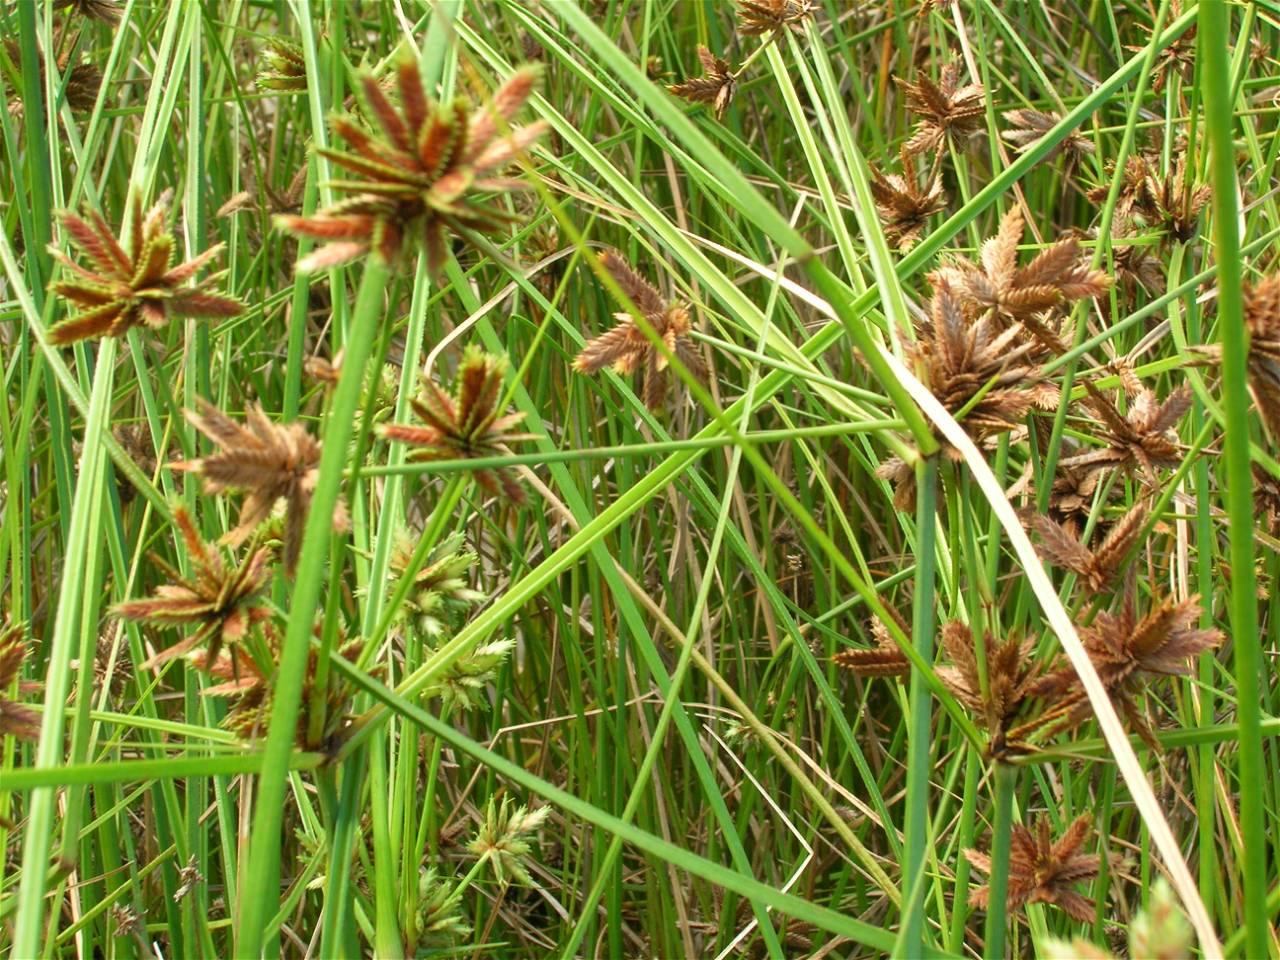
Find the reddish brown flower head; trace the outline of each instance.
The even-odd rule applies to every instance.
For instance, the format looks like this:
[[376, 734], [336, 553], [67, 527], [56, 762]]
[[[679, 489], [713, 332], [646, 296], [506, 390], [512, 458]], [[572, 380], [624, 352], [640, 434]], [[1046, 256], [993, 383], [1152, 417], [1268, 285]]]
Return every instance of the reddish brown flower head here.
[[[67, 50], [59, 55], [56, 62], [61, 81], [54, 89], [61, 89], [66, 104], [75, 112], [87, 112], [95, 106], [103, 78], [100, 69], [93, 63], [70, 64], [71, 51]], [[11, 90], [8, 105], [9, 114], [22, 117], [26, 109], [20, 90]], [[22, 48], [16, 40], [8, 40], [5, 44], [9, 57], [16, 67], [22, 60]], [[46, 66], [43, 54], [37, 51], [37, 69], [43, 90]]]
[[[875, 647], [858, 649], [852, 648], [837, 652], [832, 658], [835, 663], [861, 677], [876, 677], [907, 676], [911, 669], [911, 663], [892, 636], [885, 624], [880, 619], [872, 619], [870, 627]], [[903, 616], [891, 607], [885, 607], [888, 614], [906, 634], [911, 632]]]
[[[1121, 179], [1114, 216], [1117, 222], [1129, 218], [1134, 212], [1149, 212], [1148, 179], [1151, 173], [1154, 160], [1144, 155], [1134, 153], [1127, 158], [1124, 169], [1120, 174]], [[1112, 185], [1109, 180], [1098, 184], [1086, 191], [1087, 200], [1096, 205], [1105, 203]], [[1112, 179], [1116, 176], [1115, 161], [1107, 161], [1105, 169]]]
[[[1002, 320], [1035, 323], [1038, 316], [1064, 303], [1100, 296], [1109, 289], [1112, 280], [1104, 273], [1090, 268], [1083, 258], [1077, 237], [1067, 237], [1059, 240], [1042, 251], [1024, 266], [1018, 267], [1018, 246], [1025, 223], [1017, 207], [1013, 207], [1002, 219], [998, 233], [984, 242], [980, 252], [980, 265], [959, 256], [935, 272], [935, 277], [946, 280], [967, 304], [992, 311]], [[1042, 324], [1031, 329], [1039, 332]]]
[[1172, 430], [1191, 406], [1191, 391], [1184, 386], [1176, 389], [1161, 403], [1150, 389], [1141, 391], [1125, 415], [1121, 415], [1112, 403], [1086, 381], [1090, 404], [1103, 420], [1101, 436], [1105, 446], [1065, 458], [1060, 463], [1063, 468], [1087, 467], [1093, 470], [1121, 467], [1127, 470], [1140, 467], [1152, 483], [1158, 483], [1157, 468], [1174, 469], [1181, 463], [1182, 449]]
[[109, 24], [114, 24], [118, 22], [122, 12], [117, 0], [67, 0], [62, 6], [68, 8], [70, 12]]
[[18, 739], [33, 741], [39, 738], [41, 722], [40, 714], [6, 695], [16, 683], [19, 694], [40, 689], [40, 684], [20, 681], [22, 666], [28, 651], [22, 625], [13, 624], [0, 631], [0, 737], [11, 735]]
[[[205, 695], [230, 697], [234, 699], [221, 725], [245, 741], [265, 737], [270, 720], [274, 699], [274, 677], [266, 677], [250, 658], [225, 651], [216, 660], [209, 662], [206, 668], [211, 675], [228, 681], [204, 690]], [[327, 749], [338, 739], [350, 720], [350, 707], [354, 693], [354, 688], [332, 669], [328, 674], [324, 694], [324, 720], [318, 742], [308, 742], [313, 691], [316, 683], [318, 651], [312, 647], [309, 652], [295, 734], [295, 744], [301, 749]], [[348, 661], [358, 660], [362, 643], [355, 641], [344, 644], [337, 653]]]
[[918, 73], [916, 83], [896, 79], [905, 97], [907, 109], [919, 118], [916, 129], [903, 147], [908, 154], [914, 155], [937, 149], [948, 139], [958, 149], [963, 149], [971, 138], [984, 127], [985, 111], [985, 89], [978, 83], [960, 85], [960, 63], [952, 62], [943, 66], [937, 83], [923, 72]]
[[[195, 460], [170, 464], [171, 468], [196, 472], [204, 478], [207, 492], [218, 495], [228, 490], [242, 490], [248, 493], [241, 508], [238, 525], [225, 538], [235, 546], [268, 517], [277, 501], [283, 498], [287, 504], [284, 559], [286, 571], [291, 574], [296, 566], [307, 514], [318, 475], [321, 444], [299, 423], [277, 424], [268, 419], [259, 404], [249, 406], [244, 425], [239, 424], [203, 398], [199, 399], [200, 412], [184, 411], [191, 424], [222, 449], [217, 454]], [[334, 517], [335, 529], [345, 529], [347, 517], [340, 503]]]
[[[660, 410], [666, 398], [668, 360], [628, 310], [614, 314], [617, 324], [605, 333], [589, 341], [575, 359], [574, 369], [591, 375], [608, 366], [624, 376], [643, 369], [642, 399], [651, 410]], [[687, 304], [666, 302], [655, 288], [633, 271], [617, 253], [606, 252], [600, 255], [600, 261], [652, 331], [689, 371], [701, 380], [707, 377], [707, 368], [700, 352], [687, 336], [693, 327]]]
[[332, 117], [331, 127], [349, 149], [320, 148], [333, 164], [363, 179], [333, 181], [332, 187], [352, 196], [310, 217], [279, 216], [276, 223], [289, 232], [326, 241], [327, 245], [297, 263], [300, 270], [314, 270], [346, 262], [374, 250], [388, 262], [395, 262], [403, 250], [421, 244], [433, 274], [442, 270], [448, 256], [447, 235], [494, 232], [515, 218], [498, 204], [481, 196], [522, 188], [522, 183], [495, 175], [545, 132], [544, 121], [513, 130], [509, 123], [534, 91], [540, 70], [532, 66], [519, 69], [500, 88], [487, 108], [476, 111], [466, 99], [438, 105], [428, 98], [416, 60], [411, 55], [400, 62], [395, 79], [400, 104], [392, 104], [376, 79], [367, 73], [359, 80], [368, 126], [345, 114]]
[[[1197, 595], [1180, 601], [1156, 596], [1146, 616], [1138, 617], [1135, 581], [1130, 574], [1118, 613], [1100, 612], [1092, 624], [1079, 630], [1082, 642], [1102, 682], [1116, 706], [1132, 727], [1154, 750], [1160, 747], [1135, 698], [1150, 677], [1186, 675], [1193, 673], [1195, 657], [1221, 643], [1224, 635], [1217, 629], [1198, 626], [1202, 612]], [[1073, 666], [1062, 656], [1053, 669], [1036, 683], [1035, 694], [1058, 704], [1055, 712], [1062, 718], [1051, 727], [1055, 732], [1072, 727], [1088, 717], [1092, 710]]]
[[1206, 183], [1194, 186], [1188, 174], [1186, 153], [1173, 161], [1171, 170], [1161, 178], [1152, 172], [1148, 172], [1149, 217], [1157, 223], [1162, 224], [1171, 237], [1182, 243], [1190, 242], [1196, 235], [1199, 216], [1211, 197], [1211, 187]]
[[174, 518], [185, 544], [192, 572], [186, 578], [154, 554], [151, 559], [172, 581], [158, 587], [151, 597], [117, 604], [113, 611], [116, 616], [133, 621], [192, 629], [190, 635], [156, 654], [140, 666], [148, 669], [185, 654], [207, 641], [209, 664], [216, 661], [221, 650], [239, 643], [255, 623], [265, 623], [274, 615], [269, 605], [258, 596], [270, 581], [271, 571], [267, 568], [272, 552], [266, 547], [257, 550], [243, 563], [228, 566], [217, 546], [203, 541], [186, 510], [179, 508], [174, 511]]
[[931, 323], [921, 326], [916, 343], [911, 350], [911, 359], [924, 371], [926, 384], [948, 410], [957, 416], [976, 439], [1013, 429], [1033, 408], [1052, 409], [1058, 403], [1059, 390], [1042, 376], [1036, 358], [1038, 345], [1024, 336], [1022, 326], [1016, 323], [1004, 330], [991, 313], [981, 313], [975, 320], [966, 314], [945, 278], [940, 278], [932, 300]]
[[186, 284], [221, 251], [219, 243], [190, 261], [174, 267], [175, 238], [166, 228], [168, 192], [144, 216], [139, 197], [134, 197], [131, 230], [118, 241], [99, 213], [90, 210], [88, 222], [66, 211], [60, 218], [64, 230], [92, 269], [81, 266], [53, 247], [51, 255], [76, 276], [52, 284], [51, 290], [80, 307], [80, 312], [48, 329], [48, 338], [57, 345], [98, 336], [119, 336], [136, 325], [158, 330], [166, 325], [171, 317], [231, 317], [243, 312], [244, 305], [235, 299], [208, 292], [222, 277], [217, 273], [191, 286]]
[[[1002, 138], [1023, 152], [1040, 140], [1062, 120], [1056, 113], [1048, 113], [1026, 108], [1006, 110], [1004, 116], [1011, 126], [1002, 133]], [[1096, 149], [1094, 142], [1073, 130], [1047, 155], [1052, 156], [1061, 153], [1065, 155], [1068, 165], [1073, 164], [1082, 157], [1094, 153]]]
[[1036, 664], [1031, 655], [1034, 642], [1031, 638], [1020, 641], [1014, 637], [1000, 643], [990, 632], [983, 635], [985, 669], [980, 672], [975, 639], [969, 626], [959, 621], [949, 621], [941, 629], [941, 643], [953, 665], [936, 668], [937, 676], [958, 700], [981, 720], [990, 735], [989, 753], [994, 757], [1031, 751], [1029, 746], [1008, 738], [1009, 729], [1024, 706], [1030, 701], [1035, 680]]
[[[1036, 902], [1056, 905], [1078, 922], [1090, 922], [1094, 916], [1094, 903], [1074, 890], [1076, 884], [1096, 878], [1101, 868], [1101, 856], [1079, 853], [1091, 830], [1091, 817], [1085, 813], [1071, 823], [1061, 838], [1053, 843], [1047, 818], [1037, 818], [1035, 833], [1019, 823], [1012, 828], [1006, 906], [1011, 911]], [[992, 868], [990, 856], [966, 848], [964, 855], [975, 868], [989, 875]], [[984, 908], [988, 906], [990, 890], [985, 884], [972, 890], [969, 904]], [[1119, 858], [1112, 854], [1109, 859], [1114, 867], [1119, 865]]]
[[[1161, 48], [1157, 55], [1153, 70], [1154, 78], [1151, 85], [1152, 93], [1160, 96], [1171, 72], [1176, 72], [1185, 83], [1192, 83], [1196, 64], [1197, 28], [1194, 24], [1169, 44]], [[1147, 36], [1141, 43], [1124, 46], [1128, 50], [1145, 54], [1151, 42], [1154, 32], [1154, 23], [1150, 26], [1141, 23], [1139, 27]], [[1167, 13], [1166, 25], [1181, 16], [1182, 6], [1180, 0], [1171, 0]]]
[[669, 92], [691, 102], [711, 103], [716, 118], [721, 120], [732, 99], [736, 88], [736, 80], [727, 61], [711, 53], [707, 47], [699, 45], [697, 53], [703, 68], [703, 76], [687, 79], [681, 83], [668, 86]]
[[904, 151], [902, 158], [902, 174], [883, 174], [873, 169], [870, 186], [887, 239], [901, 251], [905, 251], [915, 244], [931, 216], [945, 209], [947, 199], [942, 187], [940, 170], [935, 170], [928, 183], [920, 184], [912, 157]]
[[739, 23], [739, 33], [744, 36], [762, 36], [787, 28], [798, 30], [802, 29], [802, 21], [810, 15], [814, 7], [813, 0], [737, 0]]
[[[410, 404], [424, 425], [388, 424], [379, 428], [382, 435], [391, 440], [407, 443], [415, 448], [409, 455], [409, 460], [423, 462], [503, 456], [506, 442], [530, 439], [535, 435], [511, 433], [511, 429], [524, 419], [524, 412], [501, 415], [498, 402], [507, 366], [506, 359], [486, 354], [477, 347], [469, 347], [458, 369], [455, 389], [452, 394], [430, 381], [424, 383], [421, 392]], [[487, 492], [495, 496], [505, 495], [514, 504], [524, 503], [525, 495], [512, 470], [506, 467], [485, 467], [472, 471], [474, 479]]]
[[1045, 559], [1078, 575], [1085, 586], [1096, 594], [1111, 588], [1146, 521], [1147, 511], [1144, 504], [1138, 503], [1112, 526], [1096, 550], [1092, 550], [1051, 518], [1041, 515], [1033, 515], [1030, 521], [1031, 529], [1038, 533], [1041, 541], [1040, 552]]
[[1274, 438], [1280, 439], [1280, 270], [1271, 274], [1255, 285], [1245, 286], [1245, 323], [1250, 335], [1248, 361], [1249, 382], [1260, 413]]
[[[1071, 536], [1078, 537], [1091, 514], [1099, 482], [1103, 476], [1102, 472], [1084, 467], [1064, 468], [1060, 465], [1053, 482], [1049, 503], [1049, 516]], [[1064, 452], [1077, 449], [1064, 443]]]

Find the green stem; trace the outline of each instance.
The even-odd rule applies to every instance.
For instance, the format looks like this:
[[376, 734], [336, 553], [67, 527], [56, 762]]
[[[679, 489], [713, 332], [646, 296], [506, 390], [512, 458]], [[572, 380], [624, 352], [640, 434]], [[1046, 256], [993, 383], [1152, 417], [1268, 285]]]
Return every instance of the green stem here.
[[1269, 884], [1264, 799], [1266, 775], [1261, 734], [1260, 692], [1262, 663], [1258, 632], [1250, 442], [1249, 396], [1247, 378], [1248, 332], [1244, 325], [1242, 280], [1228, 38], [1229, 14], [1223, 0], [1206, 0], [1199, 5], [1199, 33], [1204, 89], [1206, 139], [1209, 145], [1215, 255], [1218, 266], [1218, 322], [1222, 351], [1222, 374], [1220, 385], [1225, 421], [1224, 455], [1219, 466], [1219, 484], [1226, 502], [1231, 568], [1231, 631], [1234, 641], [1236, 696], [1239, 727], [1240, 828], [1243, 848], [1244, 915], [1246, 932], [1245, 955], [1259, 957], [1268, 955], [1268, 919], [1265, 900]]
[[[895, 951], [898, 956], [922, 956], [924, 924], [925, 859], [929, 830], [929, 779], [932, 766], [930, 731], [932, 720], [932, 696], [923, 671], [916, 666], [912, 671], [909, 688], [908, 743], [905, 838], [906, 854], [902, 884], [903, 904], [902, 923]], [[936, 500], [938, 469], [937, 456], [930, 456], [920, 462], [918, 469], [915, 590], [913, 596], [912, 643], [924, 663], [932, 663], [934, 639]]]
[[[69, 664], [78, 646], [83, 591], [94, 588], [84, 582], [85, 558], [94, 540], [93, 517], [102, 499], [103, 446], [94, 439], [107, 431], [117, 344], [114, 339], [105, 339], [99, 349], [77, 486], [72, 504], [65, 563], [49, 655], [44, 712], [33, 771], [61, 766], [64, 761], [64, 711], [60, 708], [67, 701], [72, 673]], [[42, 786], [31, 791], [22, 854], [23, 865], [16, 903], [16, 920], [11, 949], [12, 957], [39, 957], [45, 902], [47, 865], [54, 835], [57, 789], [53, 786]]]
[[237, 929], [235, 956], [249, 959], [261, 956], [266, 922], [278, 903], [283, 808], [285, 801], [287, 764], [292, 751], [310, 641], [324, 577], [323, 568], [332, 534], [332, 517], [342, 483], [347, 447], [353, 432], [365, 368], [383, 318], [383, 294], [389, 272], [386, 264], [373, 256], [367, 261], [351, 319], [351, 331], [341, 374], [324, 431], [319, 475], [306, 525], [286, 633], [276, 677], [272, 714], [264, 749], [264, 761], [249, 846], [247, 870], [253, 890], [245, 897]]
[[990, 851], [991, 869], [988, 880], [989, 897], [986, 920], [984, 956], [1000, 960], [1004, 959], [1007, 921], [1007, 895], [1013, 798], [1017, 777], [1017, 768], [1001, 763], [995, 768], [995, 805], [992, 846]]

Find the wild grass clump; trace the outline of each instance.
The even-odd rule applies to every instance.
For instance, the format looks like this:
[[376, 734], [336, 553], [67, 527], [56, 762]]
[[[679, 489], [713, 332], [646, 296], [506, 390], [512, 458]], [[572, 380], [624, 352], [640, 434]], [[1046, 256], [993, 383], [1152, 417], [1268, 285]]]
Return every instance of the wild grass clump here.
[[1272, 4], [1114, 0], [1085, 5], [764, 0], [658, 5], [621, 0], [199, 5], [151, 0], [0, 3], [1, 320], [0, 513], [0, 953], [16, 957], [715, 956], [1274, 956], [1280, 857], [1275, 583], [1280, 570], [1280, 215], [1276, 184], [1280, 20]]

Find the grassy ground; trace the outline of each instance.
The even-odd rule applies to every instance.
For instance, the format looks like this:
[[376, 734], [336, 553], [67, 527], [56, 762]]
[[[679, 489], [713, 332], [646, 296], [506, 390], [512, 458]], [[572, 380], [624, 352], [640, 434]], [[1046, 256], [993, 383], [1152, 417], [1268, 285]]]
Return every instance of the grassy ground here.
[[1114, 0], [1036, 4], [672, 0], [152, 2], [18, 0], [0, 5], [7, 110], [1, 113], [0, 448], [0, 731], [0, 952], [10, 956], [1169, 956], [1277, 956], [1280, 769], [1275, 677], [1280, 323], [1277, 180], [1280, 4]]

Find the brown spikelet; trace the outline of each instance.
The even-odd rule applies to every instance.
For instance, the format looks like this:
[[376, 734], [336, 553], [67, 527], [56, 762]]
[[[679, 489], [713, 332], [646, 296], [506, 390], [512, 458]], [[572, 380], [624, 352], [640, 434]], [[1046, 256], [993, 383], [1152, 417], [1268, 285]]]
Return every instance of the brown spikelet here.
[[669, 85], [667, 91], [688, 101], [711, 104], [717, 120], [721, 119], [732, 100], [736, 87], [736, 78], [730, 70], [728, 61], [716, 56], [706, 47], [699, 45], [697, 53], [703, 68], [703, 76], [687, 79], [677, 84]]
[[788, 28], [798, 31], [802, 29], [802, 21], [810, 16], [814, 7], [814, 0], [737, 0], [737, 11], [739, 20], [738, 31], [743, 36], [763, 36]]
[[[292, 575], [298, 559], [307, 514], [319, 472], [320, 444], [300, 423], [276, 424], [267, 418], [260, 405], [249, 406], [243, 427], [205, 399], [199, 398], [199, 412], [185, 411], [189, 423], [222, 448], [217, 454], [187, 462], [171, 464], [172, 468], [196, 472], [204, 478], [206, 491], [216, 495], [232, 489], [246, 492], [237, 527], [227, 535], [228, 542], [238, 544], [269, 516], [276, 502], [283, 498], [287, 503], [284, 558], [286, 572]], [[346, 512], [340, 505], [334, 519], [335, 529], [346, 528]]]
[[371, 74], [360, 77], [360, 94], [370, 127], [342, 114], [331, 119], [332, 130], [347, 143], [347, 149], [319, 148], [336, 167], [360, 178], [333, 180], [332, 187], [351, 196], [309, 217], [289, 215], [275, 218], [278, 226], [295, 234], [333, 242], [298, 262], [301, 272], [330, 267], [373, 252], [389, 262], [399, 262], [406, 248], [422, 247], [431, 272], [439, 274], [448, 256], [447, 236], [495, 232], [516, 219], [504, 208], [485, 195], [510, 193], [522, 184], [496, 175], [546, 131], [545, 122], [515, 129], [509, 122], [532, 95], [541, 73], [537, 66], [518, 68], [497, 91], [487, 107], [477, 110], [463, 98], [446, 105], [430, 101], [415, 58], [407, 54], [397, 67], [394, 81], [400, 104], [394, 105]]
[[[1177, 73], [1185, 83], [1191, 83], [1194, 77], [1196, 62], [1197, 28], [1193, 25], [1170, 43], [1161, 47], [1153, 67], [1152, 93], [1157, 96], [1162, 93], [1171, 73]], [[1139, 24], [1139, 28], [1147, 36], [1135, 44], [1126, 44], [1125, 48], [1134, 52], [1145, 53], [1152, 39], [1154, 25]], [[1182, 12], [1181, 0], [1171, 0], [1167, 13], [1167, 23], [1180, 17]]]
[[40, 684], [21, 681], [22, 665], [28, 652], [24, 626], [17, 624], [11, 624], [0, 630], [0, 737], [11, 735], [20, 740], [36, 741], [39, 737], [41, 722], [40, 714], [7, 695], [16, 684], [19, 694], [40, 689]]
[[[234, 651], [224, 651], [215, 663], [201, 657], [201, 666], [212, 675], [230, 681], [201, 691], [206, 695], [234, 698], [221, 725], [246, 741], [260, 739], [266, 735], [274, 702], [275, 676], [265, 677], [251, 658], [240, 656]], [[355, 689], [332, 670], [328, 672], [323, 698], [324, 718], [317, 741], [309, 742], [313, 694], [317, 681], [318, 650], [314, 647], [309, 650], [295, 734], [295, 745], [304, 750], [333, 750], [351, 721], [351, 705]], [[343, 643], [335, 652], [346, 660], [355, 662], [361, 653], [360, 641]]]
[[[1218, 629], [1198, 627], [1202, 612], [1197, 595], [1180, 601], [1154, 595], [1148, 613], [1139, 618], [1135, 579], [1130, 571], [1118, 612], [1100, 612], [1092, 623], [1080, 629], [1081, 640], [1107, 692], [1132, 729], [1157, 751], [1160, 747], [1136, 699], [1150, 677], [1192, 674], [1196, 656], [1222, 643], [1223, 635]], [[1089, 717], [1091, 709], [1073, 665], [1062, 656], [1051, 671], [1036, 682], [1034, 693], [1058, 704], [1056, 708], [1061, 717], [1052, 730], [1068, 729]]]
[[975, 439], [984, 439], [1012, 429], [1033, 409], [1056, 406], [1057, 390], [1041, 375], [1036, 358], [1037, 345], [1025, 337], [1020, 323], [1003, 330], [990, 312], [975, 317], [966, 314], [946, 277], [937, 276], [929, 324], [920, 326], [916, 343], [910, 349], [910, 355], [925, 382], [946, 409], [956, 415]]
[[[587, 342], [574, 361], [574, 369], [591, 375], [609, 366], [622, 376], [643, 370], [642, 393], [646, 406], [655, 411], [661, 408], [665, 400], [669, 375], [667, 359], [628, 310], [614, 314], [617, 324], [603, 334]], [[600, 254], [600, 261], [652, 331], [695, 377], [705, 381], [707, 369], [701, 354], [688, 337], [693, 322], [686, 304], [666, 302], [656, 289], [639, 275], [615, 251]]]
[[118, 0], [68, 0], [60, 6], [67, 8], [70, 13], [109, 24], [114, 24], [119, 21], [122, 12]]
[[[73, 64], [69, 61], [71, 50], [62, 53], [57, 59], [57, 69], [61, 79], [54, 89], [60, 92], [67, 106], [75, 113], [83, 113], [94, 109], [103, 79], [101, 71], [95, 64], [89, 62]], [[25, 104], [20, 90], [11, 90], [7, 105], [10, 114], [16, 117], [25, 114]], [[16, 40], [6, 40], [5, 46], [11, 61], [17, 66], [22, 63], [22, 48]], [[37, 51], [37, 70], [43, 89], [46, 67], [43, 54]]]
[[[1120, 186], [1117, 197], [1115, 216], [1117, 221], [1126, 220], [1135, 213], [1149, 211], [1149, 178], [1155, 161], [1142, 154], [1135, 153], [1126, 160], [1124, 169], [1120, 174]], [[1099, 205], [1106, 201], [1112, 185], [1109, 179], [1087, 190], [1086, 197], [1092, 204]], [[1114, 178], [1116, 174], [1114, 162], [1108, 160], [1105, 169], [1110, 178]]]
[[940, 170], [935, 170], [927, 183], [921, 184], [918, 179], [913, 158], [904, 151], [902, 158], [902, 174], [883, 174], [873, 169], [870, 186], [880, 219], [885, 229], [886, 238], [901, 251], [907, 251], [918, 240], [930, 217], [944, 209], [947, 201], [942, 187]]
[[1001, 642], [988, 632], [983, 637], [985, 669], [980, 672], [976, 645], [972, 631], [962, 621], [949, 621], [941, 629], [941, 644], [952, 665], [935, 668], [938, 678], [985, 726], [990, 738], [988, 754], [997, 759], [1033, 751], [1032, 746], [1007, 736], [1015, 719], [1030, 700], [1035, 681], [1036, 665], [1031, 655], [1034, 641], [1011, 638]]
[[270, 581], [270, 550], [264, 547], [255, 550], [244, 563], [228, 565], [218, 547], [203, 540], [186, 510], [174, 509], [174, 519], [185, 545], [192, 572], [190, 576], [184, 577], [157, 556], [151, 560], [171, 581], [162, 585], [148, 598], [123, 602], [113, 607], [113, 614], [123, 619], [159, 625], [190, 628], [192, 632], [182, 640], [152, 656], [138, 669], [146, 670], [187, 653], [207, 642], [209, 662], [216, 661], [223, 648], [232, 648], [245, 638], [254, 624], [265, 623], [273, 616], [271, 607], [257, 597]]
[[[1085, 813], [1072, 822], [1056, 842], [1051, 841], [1049, 820], [1037, 817], [1034, 833], [1019, 823], [1012, 830], [1007, 883], [1007, 909], [1012, 911], [1029, 904], [1043, 903], [1056, 905], [1078, 922], [1092, 922], [1095, 912], [1093, 902], [1077, 892], [1074, 885], [1097, 877], [1101, 867], [1101, 856], [1079, 853], [1091, 831], [1091, 817]], [[963, 854], [975, 868], [990, 875], [992, 866], [990, 857], [973, 849], [966, 849]], [[970, 892], [970, 905], [985, 908], [989, 905], [989, 888], [983, 884]], [[1119, 857], [1110, 855], [1112, 867], [1119, 866]]]
[[1126, 414], [1121, 415], [1113, 404], [1086, 380], [1090, 405], [1104, 422], [1099, 434], [1105, 446], [1064, 458], [1060, 463], [1064, 468], [1081, 467], [1097, 470], [1118, 467], [1128, 470], [1140, 468], [1150, 482], [1158, 484], [1157, 469], [1175, 469], [1180, 462], [1183, 451], [1172, 430], [1191, 406], [1192, 392], [1185, 386], [1177, 388], [1161, 403], [1150, 389], [1141, 391]]
[[[1002, 137], [1020, 151], [1024, 151], [1041, 139], [1060, 122], [1061, 118], [1055, 113], [1025, 108], [1006, 110], [1003, 117], [1009, 125], [1002, 133]], [[1064, 154], [1069, 167], [1084, 156], [1093, 154], [1096, 149], [1095, 143], [1073, 129], [1047, 156]]]
[[963, 150], [975, 134], [983, 128], [985, 116], [985, 89], [980, 83], [960, 85], [960, 64], [954, 61], [944, 65], [936, 84], [925, 72], [918, 72], [915, 84], [897, 77], [897, 82], [905, 97], [907, 109], [918, 118], [917, 126], [903, 148], [908, 155], [914, 155], [935, 150], [948, 140], [958, 149]]
[[[424, 382], [420, 394], [411, 401], [412, 408], [424, 425], [387, 424], [378, 428], [384, 437], [411, 445], [410, 461], [421, 462], [502, 456], [507, 442], [532, 439], [534, 435], [511, 432], [525, 417], [524, 412], [502, 415], [498, 403], [507, 367], [505, 359], [486, 354], [477, 347], [468, 347], [459, 367], [453, 393], [448, 392], [432, 382]], [[523, 504], [526, 494], [509, 467], [485, 467], [473, 471], [472, 476], [482, 489], [493, 496], [504, 496], [514, 504]]]
[[1113, 525], [1095, 552], [1082, 544], [1060, 524], [1042, 514], [1031, 517], [1031, 527], [1040, 537], [1040, 552], [1051, 563], [1076, 573], [1087, 588], [1095, 593], [1100, 593], [1112, 587], [1146, 520], [1147, 511], [1144, 504], [1138, 502]]
[[1187, 243], [1196, 236], [1198, 220], [1211, 195], [1211, 187], [1207, 184], [1193, 185], [1188, 174], [1186, 153], [1172, 161], [1172, 168], [1165, 176], [1158, 176], [1150, 169], [1147, 174], [1146, 211], [1150, 219], [1162, 225], [1171, 237], [1182, 243]]
[[1274, 439], [1280, 439], [1280, 271], [1272, 273], [1256, 284], [1246, 286], [1244, 293], [1244, 320], [1250, 335], [1248, 359], [1249, 384], [1259, 411]]
[[59, 220], [70, 241], [90, 264], [85, 268], [51, 246], [52, 256], [75, 276], [52, 283], [50, 290], [78, 306], [81, 311], [48, 329], [49, 340], [60, 345], [96, 336], [120, 336], [133, 326], [163, 327], [171, 317], [231, 317], [244, 311], [241, 301], [208, 292], [207, 288], [221, 279], [215, 274], [192, 286], [185, 285], [221, 251], [221, 243], [179, 266], [172, 265], [176, 240], [164, 227], [169, 194], [165, 194], [144, 217], [139, 199], [134, 197], [133, 226], [128, 236], [117, 239], [100, 215], [90, 212], [90, 222], [64, 211]]
[[979, 264], [957, 257], [934, 273], [949, 282], [964, 301], [979, 309], [989, 310], [1006, 322], [1032, 322], [1039, 315], [1064, 303], [1100, 296], [1109, 289], [1111, 281], [1105, 273], [1090, 268], [1083, 260], [1078, 239], [1072, 236], [1060, 240], [1041, 251], [1027, 265], [1019, 267], [1017, 247], [1025, 227], [1019, 208], [1013, 206], [1002, 219], [998, 232], [982, 244]]
[[[893, 638], [885, 624], [878, 619], [873, 619], [870, 625], [872, 637], [875, 641], [875, 647], [860, 649], [848, 649], [837, 652], [832, 658], [834, 663], [851, 671], [856, 675], [866, 677], [906, 676], [910, 673], [911, 663]], [[903, 631], [909, 633], [910, 629], [901, 615], [891, 607], [885, 607], [889, 614]]]

